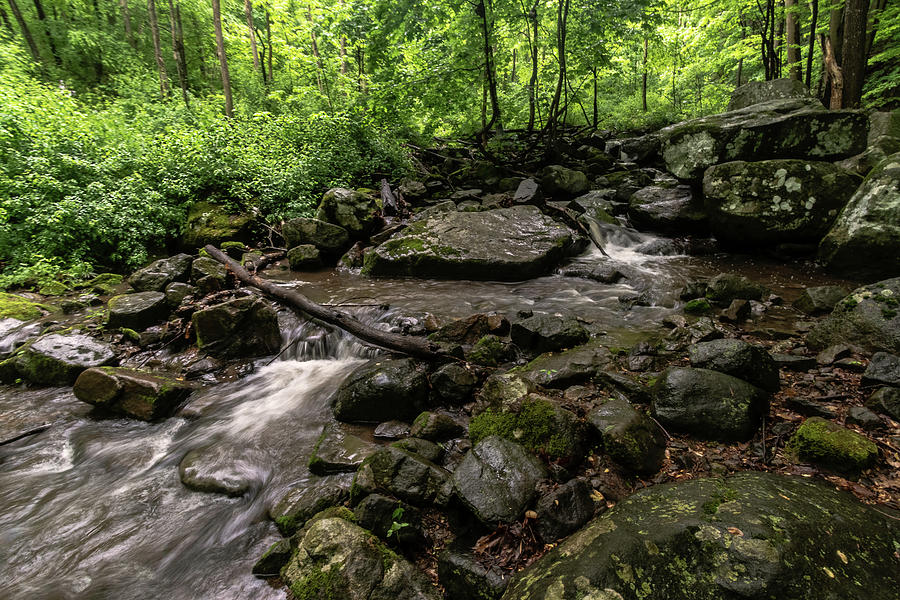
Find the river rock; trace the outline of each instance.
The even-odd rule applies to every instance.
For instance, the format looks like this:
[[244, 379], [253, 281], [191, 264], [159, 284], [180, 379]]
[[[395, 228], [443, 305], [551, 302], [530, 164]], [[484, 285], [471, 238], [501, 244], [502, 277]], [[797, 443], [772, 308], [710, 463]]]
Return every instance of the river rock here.
[[900, 387], [900, 356], [895, 355], [882, 352], [877, 352], [872, 357], [863, 375], [862, 380], [862, 385], [884, 385]]
[[793, 307], [809, 315], [817, 316], [831, 313], [840, 301], [850, 293], [846, 288], [839, 286], [817, 286], [804, 289], [799, 298], [792, 303]]
[[533, 355], [558, 351], [583, 344], [588, 341], [590, 335], [583, 325], [574, 317], [557, 315], [539, 314], [514, 323], [511, 327], [510, 336], [513, 343], [517, 345], [520, 349]]
[[734, 247], [769, 247], [782, 243], [818, 243], [827, 232], [841, 210], [853, 194], [861, 181], [858, 177], [831, 163], [805, 160], [780, 159], [756, 162], [737, 161], [713, 166], [706, 170], [703, 180], [703, 190], [712, 232], [721, 244]]
[[533, 527], [541, 540], [548, 544], [567, 536], [582, 527], [594, 516], [595, 504], [591, 496], [591, 487], [584, 479], [573, 479], [539, 498], [535, 507], [537, 519]]
[[599, 434], [604, 452], [629, 470], [645, 475], [656, 473], [660, 469], [665, 458], [666, 438], [660, 427], [647, 416], [637, 410], [627, 400], [611, 398], [589, 412], [587, 418]]
[[635, 191], [629, 201], [628, 214], [635, 226], [682, 235], [689, 233], [703, 231], [706, 227], [707, 216], [701, 201], [697, 201], [690, 186], [682, 185], [672, 188], [653, 185]]
[[391, 445], [415, 454], [431, 462], [436, 463], [442, 459], [445, 453], [444, 449], [436, 443], [423, 439], [412, 437], [407, 438], [393, 442]]
[[206, 278], [211, 278], [219, 282], [219, 287], [223, 286], [225, 282], [227, 274], [227, 268], [221, 263], [212, 258], [203, 256], [193, 261], [191, 268], [191, 281], [197, 283]]
[[355, 508], [353, 513], [358, 525], [373, 533], [380, 538], [387, 541], [392, 537], [400, 547], [410, 549], [415, 548], [423, 543], [424, 538], [420, 511], [414, 507], [380, 494], [369, 494]]
[[653, 387], [654, 400], [652, 406], [654, 417], [667, 429], [688, 433], [702, 439], [730, 442], [749, 440], [757, 430], [768, 407], [768, 396], [765, 391], [738, 378], [711, 370], [674, 367], [668, 369], [661, 374]]
[[374, 232], [380, 220], [377, 203], [374, 197], [362, 192], [343, 188], [334, 188], [325, 193], [318, 207], [316, 215], [317, 220], [324, 221], [341, 227], [347, 231], [351, 238], [360, 239]]
[[282, 535], [289, 536], [297, 532], [308, 520], [321, 511], [343, 504], [349, 496], [347, 485], [329, 478], [307, 482], [291, 489], [273, 506], [268, 510], [268, 515], [275, 523]]
[[350, 237], [348, 231], [340, 226], [317, 219], [299, 217], [286, 222], [283, 227], [283, 234], [286, 244], [290, 248], [302, 245], [314, 245], [323, 255], [332, 256], [337, 256], [350, 246]]
[[510, 326], [509, 322], [503, 315], [494, 313], [476, 314], [460, 319], [455, 320], [445, 325], [430, 335], [429, 339], [435, 341], [471, 345], [477, 342], [486, 335], [491, 334], [505, 337], [509, 332]]
[[740, 86], [732, 92], [727, 111], [739, 110], [759, 103], [782, 99], [808, 99], [812, 97], [802, 81], [786, 78], [767, 81], [752, 81]]
[[730, 273], [721, 273], [707, 282], [706, 297], [710, 301], [723, 306], [727, 306], [736, 299], [760, 301], [769, 294], [769, 290], [764, 286], [753, 281], [744, 276]]
[[0, 320], [0, 360], [3, 360], [12, 355], [15, 350], [29, 339], [36, 337], [40, 334], [42, 327], [40, 323], [31, 323], [17, 319], [9, 318], [4, 318]]
[[525, 280], [550, 272], [563, 257], [583, 247], [571, 230], [541, 213], [537, 207], [525, 205], [479, 212], [442, 212], [413, 223], [402, 232], [366, 254], [362, 273], [372, 276], [395, 276], [400, 275], [428, 277], [493, 280]]
[[200, 349], [213, 356], [221, 358], [239, 358], [270, 355], [278, 352], [281, 344], [281, 336], [276, 312], [267, 301], [250, 295], [232, 300], [195, 312], [192, 316], [192, 322], [197, 338], [197, 344]]
[[290, 589], [294, 598], [305, 599], [340, 598], [350, 600], [440, 600], [440, 595], [423, 574], [407, 561], [388, 548], [374, 535], [349, 521], [339, 518], [324, 518], [313, 523], [298, 542], [298, 547], [288, 563], [281, 571], [281, 577]]
[[177, 281], [186, 281], [194, 258], [186, 254], [179, 254], [172, 257], [158, 260], [132, 274], [128, 279], [128, 283], [136, 290], [140, 292], [154, 291], [161, 292], [171, 283]]
[[518, 186], [515, 192], [513, 200], [514, 204], [527, 204], [540, 205], [543, 201], [543, 194], [538, 183], [534, 179], [529, 178], [522, 181]]
[[129, 368], [111, 367], [93, 367], [82, 372], [75, 381], [73, 391], [79, 400], [96, 406], [143, 420], [149, 421], [170, 416], [181, 403], [193, 390], [193, 386], [172, 377]]
[[459, 436], [464, 432], [464, 428], [448, 415], [430, 411], [423, 411], [413, 422], [410, 431], [411, 436], [435, 442], [445, 441]]
[[742, 379], [770, 393], [776, 393], [780, 388], [780, 378], [778, 365], [765, 349], [737, 339], [720, 339], [692, 345], [689, 349], [689, 355], [692, 367], [715, 370]]
[[481, 405], [497, 409], [506, 408], [517, 405], [534, 390], [534, 385], [516, 373], [501, 373], [495, 372], [486, 379], [482, 387], [477, 394], [478, 401]]
[[430, 377], [431, 387], [434, 393], [446, 403], [459, 405], [470, 401], [478, 387], [480, 380], [478, 373], [474, 370], [457, 363], [447, 363], [436, 370]]
[[115, 353], [109, 344], [81, 334], [48, 334], [37, 339], [14, 358], [16, 369], [21, 377], [32, 383], [40, 385], [56, 385], [61, 386], [72, 385], [80, 374], [88, 368], [109, 365], [115, 361]]
[[856, 278], [874, 279], [900, 276], [900, 252], [896, 252], [900, 244], [900, 152], [890, 156], [872, 171], [838, 216], [832, 228], [819, 244], [819, 259], [829, 270]]
[[425, 366], [410, 359], [372, 361], [359, 367], [346, 378], [339, 387], [332, 406], [335, 419], [346, 422], [365, 422], [376, 423], [393, 419], [410, 421], [425, 409], [428, 393], [427, 370]]
[[589, 188], [589, 182], [586, 175], [583, 172], [574, 170], [558, 165], [551, 165], [543, 169], [540, 174], [541, 178], [541, 186], [544, 191], [555, 199], [567, 199], [576, 197], [586, 192]]
[[188, 213], [185, 232], [182, 238], [182, 244], [186, 249], [193, 250], [209, 244], [220, 247], [223, 242], [232, 241], [248, 242], [251, 236], [251, 230], [255, 220], [255, 215], [247, 213], [230, 213], [224, 207], [205, 201], [194, 203]]
[[107, 327], [112, 329], [117, 328], [126, 328], [141, 331], [167, 317], [171, 309], [164, 293], [156, 291], [149, 291], [115, 296], [108, 301], [108, 309]]
[[499, 600], [506, 588], [508, 581], [507, 577], [499, 570], [487, 569], [471, 554], [457, 550], [452, 547], [443, 551], [438, 557], [438, 576], [441, 584], [445, 590], [448, 598], [455, 600]]
[[890, 600], [900, 585], [900, 570], [896, 569], [894, 548], [900, 535], [900, 513], [889, 508], [864, 506], [849, 494], [812, 480], [758, 472], [748, 472], [721, 479], [699, 479], [655, 486], [634, 493], [520, 573], [505, 594], [504, 600], [539, 600], [581, 598], [611, 599], [633, 598], [715, 600], [727, 598], [777, 598], [781, 600], [807, 600], [811, 598], [862, 598]]
[[317, 269], [322, 266], [322, 261], [319, 250], [313, 245], [309, 244], [305, 244], [293, 247], [288, 251], [287, 256], [291, 270], [301, 271]]
[[708, 167], [729, 161], [805, 157], [815, 160], [833, 160], [858, 154], [866, 148], [868, 119], [864, 111], [848, 110], [826, 110], [816, 99], [781, 99], [755, 104], [746, 108], [687, 121], [667, 127], [659, 132], [662, 140], [661, 153], [668, 170], [679, 179], [699, 180]]
[[797, 454], [801, 460], [805, 460], [851, 473], [856, 473], [874, 464], [878, 456], [878, 447], [864, 436], [821, 417], [811, 417], [803, 422], [792, 437], [788, 445], [789, 449]]
[[29, 321], [40, 318], [44, 313], [44, 307], [37, 303], [15, 294], [0, 292], [0, 319], [16, 319], [22, 321]]
[[454, 492], [479, 520], [486, 524], [511, 523], [519, 518], [535, 496], [537, 482], [546, 476], [546, 471], [540, 461], [521, 446], [498, 436], [489, 436], [474, 446], [454, 472], [453, 477]]
[[323, 430], [312, 451], [308, 465], [310, 472], [322, 476], [336, 473], [349, 472], [355, 472], [366, 458], [377, 450], [378, 446], [359, 437], [344, 431], [337, 424], [329, 423], [324, 426]]
[[535, 384], [543, 387], [564, 389], [574, 385], [591, 381], [597, 376], [599, 372], [609, 367], [613, 361], [613, 357], [609, 350], [598, 342], [590, 342], [562, 352], [552, 352], [542, 354], [529, 363], [519, 371], [523, 377]]
[[179, 476], [185, 487], [194, 491], [220, 494], [232, 497], [242, 496], [250, 489], [254, 478], [254, 467], [240, 459], [238, 449], [221, 446], [207, 446], [207, 447], [191, 450], [184, 456], [179, 465]]
[[885, 386], [880, 388], [873, 392], [866, 402], [866, 406], [889, 416], [894, 420], [900, 422], [900, 388], [890, 387]]
[[452, 491], [449, 472], [422, 457], [395, 446], [388, 446], [380, 449], [366, 459], [360, 468], [354, 481], [353, 492], [354, 499], [365, 494], [377, 492], [384, 492], [415, 505], [433, 504], [437, 506], [446, 506]]
[[873, 352], [879, 351], [900, 354], [900, 283], [900, 276], [858, 288], [837, 304], [833, 312], [828, 317], [816, 324], [806, 337], [807, 345], [814, 349], [823, 349], [831, 345], [843, 343]]
[[251, 569], [252, 574], [261, 578], [277, 577], [282, 569], [288, 562], [293, 551], [290, 539], [280, 539], [269, 547], [263, 555], [257, 561]]
[[195, 295], [198, 291], [196, 287], [186, 283], [175, 282], [168, 285], [165, 290], [166, 299], [170, 306], [178, 307], [186, 297]]

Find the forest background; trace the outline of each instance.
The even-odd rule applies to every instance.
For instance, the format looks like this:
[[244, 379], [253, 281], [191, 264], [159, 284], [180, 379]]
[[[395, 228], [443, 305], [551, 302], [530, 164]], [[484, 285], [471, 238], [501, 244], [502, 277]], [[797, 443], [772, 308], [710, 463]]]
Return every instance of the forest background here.
[[255, 0], [3, 0], [0, 4], [0, 289], [39, 287], [49, 281], [72, 282], [100, 270], [135, 268], [179, 237], [189, 206], [202, 199], [220, 203], [276, 226], [284, 218], [309, 214], [327, 187], [371, 185], [382, 177], [400, 177], [411, 169], [411, 148], [470, 135], [498, 149], [528, 129], [549, 135], [568, 127], [608, 129], [621, 134], [647, 131], [687, 118], [723, 111], [733, 88], [748, 81], [790, 77], [801, 81], [830, 108], [861, 107], [885, 110], [900, 107], [900, 4], [894, 0], [803, 1], [799, 0], [536, 0]]

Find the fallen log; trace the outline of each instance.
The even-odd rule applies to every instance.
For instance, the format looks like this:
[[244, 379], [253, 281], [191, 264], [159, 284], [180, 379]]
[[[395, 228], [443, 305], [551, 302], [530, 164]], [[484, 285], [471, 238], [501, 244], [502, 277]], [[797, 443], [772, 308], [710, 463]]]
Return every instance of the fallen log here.
[[421, 337], [399, 335], [383, 331], [366, 325], [350, 314], [328, 308], [315, 303], [299, 292], [279, 286], [272, 282], [250, 273], [239, 264], [213, 245], [207, 245], [204, 249], [213, 258], [224, 265], [233, 272], [238, 280], [245, 284], [256, 288], [273, 298], [305, 313], [317, 320], [338, 327], [366, 343], [419, 358], [444, 361], [454, 359], [441, 351], [440, 346]]

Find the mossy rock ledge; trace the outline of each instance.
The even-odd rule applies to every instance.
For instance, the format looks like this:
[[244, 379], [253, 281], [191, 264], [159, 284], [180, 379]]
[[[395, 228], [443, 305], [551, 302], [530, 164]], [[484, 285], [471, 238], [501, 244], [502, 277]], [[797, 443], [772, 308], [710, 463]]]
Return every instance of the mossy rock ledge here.
[[848, 344], [870, 352], [882, 351], [896, 354], [900, 353], [900, 276], [858, 288], [836, 305], [832, 313], [813, 328], [807, 336], [807, 345], [814, 349], [823, 349], [835, 344]]
[[151, 373], [135, 369], [114, 367], [95, 367], [83, 371], [75, 381], [73, 391], [76, 397], [81, 401], [119, 413], [144, 420], [152, 420], [170, 416], [174, 410], [193, 390], [193, 386], [169, 376]]
[[847, 494], [810, 480], [767, 473], [749, 472], [722, 479], [701, 479], [656, 486], [634, 494], [566, 540], [521, 573], [502, 597], [506, 600], [582, 600], [586, 599], [711, 600], [746, 598], [789, 600], [836, 600], [841, 599], [894, 600], [900, 585], [900, 571], [895, 553], [900, 541], [900, 513], [884, 507], [872, 509]]
[[515, 207], [477, 212], [441, 212], [414, 223], [400, 233], [366, 254], [362, 273], [371, 276], [411, 276], [456, 279], [497, 280], [517, 281], [533, 278], [550, 272], [562, 258], [583, 249], [583, 241], [568, 228], [545, 216], [534, 206]]

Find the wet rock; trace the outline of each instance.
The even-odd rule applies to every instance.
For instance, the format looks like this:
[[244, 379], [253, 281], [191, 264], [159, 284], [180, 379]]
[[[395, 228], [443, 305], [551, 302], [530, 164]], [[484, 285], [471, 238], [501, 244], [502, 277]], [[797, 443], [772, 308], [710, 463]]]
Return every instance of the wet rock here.
[[321, 254], [331, 257], [338, 255], [350, 246], [350, 237], [347, 230], [340, 226], [317, 219], [299, 217], [286, 222], [283, 227], [283, 234], [287, 247], [292, 248], [303, 245], [313, 245]]
[[308, 464], [310, 472], [322, 476], [336, 473], [349, 472], [355, 472], [366, 458], [376, 451], [378, 446], [349, 433], [345, 432], [336, 424], [326, 424], [313, 449]]
[[852, 353], [852, 349], [848, 346], [842, 344], [838, 344], [829, 347], [817, 354], [816, 359], [816, 364], [824, 366], [831, 365], [840, 359], [847, 357]]
[[701, 439], [724, 441], [746, 441], [755, 434], [768, 407], [768, 396], [765, 391], [740, 379], [713, 370], [675, 367], [668, 369], [661, 374], [653, 387], [654, 400], [652, 405], [654, 417], [665, 427], [671, 431], [685, 432]]
[[448, 363], [437, 369], [430, 377], [432, 392], [448, 404], [463, 404], [472, 400], [474, 394], [478, 387], [480, 380], [479, 376], [474, 370], [457, 363]]
[[193, 283], [198, 283], [202, 280], [209, 278], [218, 282], [218, 289], [224, 286], [227, 274], [227, 268], [216, 260], [205, 256], [203, 256], [193, 261], [191, 268], [191, 273], [190, 278]]
[[772, 353], [770, 355], [780, 369], [798, 372], [804, 372], [816, 367], [817, 363], [816, 359], [812, 357], [801, 356], [779, 353]]
[[421, 438], [430, 441], [444, 441], [459, 436], [464, 432], [464, 428], [455, 421], [448, 415], [429, 411], [425, 411], [416, 417], [410, 429], [410, 435], [417, 438]]
[[196, 287], [186, 283], [174, 282], [165, 287], [165, 293], [166, 299], [170, 306], [176, 307], [180, 305], [186, 297], [195, 295], [199, 291]]
[[108, 312], [107, 327], [112, 329], [117, 328], [125, 328], [140, 331], [164, 319], [169, 315], [170, 307], [164, 293], [156, 291], [149, 291], [115, 296], [108, 301]]
[[36, 337], [40, 334], [42, 327], [39, 323], [30, 323], [21, 320], [9, 318], [0, 319], [0, 360], [3, 360], [12, 355], [15, 350], [29, 339]]
[[357, 524], [384, 540], [389, 541], [392, 536], [400, 547], [413, 548], [420, 545], [424, 540], [422, 529], [421, 515], [417, 508], [379, 494], [369, 494], [353, 509]]
[[309, 527], [290, 560], [280, 574], [296, 598], [346, 598], [350, 600], [379, 599], [410, 600], [440, 600], [440, 595], [423, 574], [407, 561], [389, 549], [372, 534], [347, 520], [336, 518], [325, 518], [317, 521]]
[[591, 487], [584, 479], [574, 479], [560, 486], [554, 490], [540, 497], [536, 504], [535, 511], [538, 516], [534, 526], [539, 538], [546, 543], [552, 543], [575, 532], [587, 523], [594, 516], [595, 504], [591, 496]]
[[703, 188], [706, 207], [709, 213], [711, 229], [717, 240], [725, 246], [762, 248], [781, 243], [817, 243], [825, 234], [860, 182], [858, 177], [830, 163], [805, 160], [771, 160], [758, 162], [730, 162], [709, 168], [704, 175]]
[[513, 200], [514, 204], [525, 204], [540, 205], [543, 201], [543, 194], [538, 183], [533, 179], [529, 178], [522, 181], [517, 188]]
[[265, 578], [278, 576], [281, 569], [289, 560], [292, 553], [291, 543], [289, 539], [281, 539], [268, 548], [267, 550], [254, 565], [251, 570], [252, 574], [258, 577]]
[[267, 301], [251, 296], [246, 296], [232, 300], [195, 312], [192, 316], [192, 322], [197, 338], [197, 347], [214, 357], [227, 358], [264, 356], [277, 353], [281, 345], [281, 336], [276, 312]]
[[866, 146], [866, 114], [861, 111], [826, 111], [816, 99], [784, 99], [770, 101], [739, 110], [695, 119], [667, 127], [659, 132], [662, 139], [661, 153], [668, 171], [680, 179], [699, 180], [707, 168], [717, 164], [741, 160], [761, 160], [779, 158], [808, 157], [813, 160], [831, 160], [851, 156], [864, 150]]
[[194, 203], [188, 213], [186, 227], [182, 240], [182, 244], [186, 249], [193, 250], [209, 244], [220, 247], [223, 242], [232, 241], [248, 242], [255, 219], [253, 214], [231, 214], [224, 207], [205, 201]]
[[170, 376], [156, 374], [129, 368], [109, 367], [93, 367], [82, 372], [74, 383], [73, 392], [79, 400], [114, 412], [149, 421], [170, 416], [193, 390], [193, 386]]
[[799, 298], [792, 303], [793, 307], [807, 314], [814, 316], [828, 314], [832, 312], [837, 304], [850, 293], [844, 287], [836, 286], [818, 286], [804, 289]]
[[443, 326], [428, 337], [434, 341], [447, 342], [470, 345], [475, 343], [486, 335], [491, 334], [502, 336], [509, 334], [510, 325], [508, 320], [501, 314], [491, 313], [489, 314], [476, 314], [460, 319], [455, 320]]
[[370, 422], [375, 423], [392, 419], [411, 420], [425, 408], [428, 393], [427, 370], [425, 366], [410, 359], [380, 360], [370, 362], [354, 370], [341, 384], [338, 390], [332, 407], [335, 418], [345, 422]]
[[693, 315], [706, 315], [712, 312], [712, 307], [709, 301], [704, 298], [696, 298], [685, 303], [683, 309], [686, 314]]
[[374, 431], [374, 437], [380, 439], [398, 439], [408, 436], [410, 431], [410, 425], [405, 422], [397, 420], [391, 420], [379, 424]]
[[493, 334], [489, 334], [479, 339], [469, 351], [465, 353], [466, 361], [477, 365], [490, 366], [497, 366], [505, 362], [513, 360], [516, 355], [515, 348], [508, 342]]
[[765, 287], [743, 276], [731, 273], [723, 273], [716, 276], [707, 282], [706, 298], [714, 303], [727, 306], [735, 299], [760, 301], [769, 295], [770, 291]]
[[834, 272], [868, 280], [887, 277], [894, 277], [900, 274], [900, 254], [896, 250], [900, 245], [900, 221], [897, 216], [900, 212], [900, 152], [887, 158], [872, 171], [840, 213], [831, 229], [819, 245], [819, 260], [828, 269]]
[[328, 508], [341, 505], [348, 499], [349, 493], [346, 484], [334, 482], [329, 479], [325, 479], [306, 483], [292, 489], [273, 506], [268, 512], [269, 516], [275, 523], [282, 535], [290, 536], [297, 532], [311, 518], [318, 513]]
[[866, 437], [820, 417], [811, 417], [803, 422], [789, 441], [789, 449], [798, 455], [801, 460], [809, 461], [849, 473], [856, 473], [873, 465], [879, 456], [877, 446]]
[[394, 446], [383, 447], [366, 459], [360, 468], [354, 481], [353, 496], [381, 491], [416, 505], [433, 504], [439, 506], [445, 506], [449, 500], [451, 489], [449, 472], [420, 456]]
[[801, 396], [795, 396], [793, 397], [788, 397], [785, 401], [787, 407], [803, 415], [810, 416], [820, 417], [828, 419], [837, 419], [840, 413], [832, 406], [825, 404], [814, 399]]
[[882, 352], [877, 352], [872, 357], [863, 375], [862, 381], [863, 385], [884, 385], [900, 387], [900, 356], [895, 355]]
[[536, 495], [535, 487], [540, 479], [547, 475], [540, 461], [521, 446], [498, 436], [489, 436], [475, 445], [452, 475], [454, 492], [479, 520], [486, 524], [507, 523], [517, 520]]
[[727, 110], [732, 111], [743, 109], [758, 103], [781, 99], [807, 99], [811, 98], [809, 91], [800, 81], [787, 78], [782, 78], [768, 81], [753, 81], [740, 86], [731, 93], [731, 97]]
[[628, 162], [645, 163], [657, 160], [660, 147], [660, 139], [658, 135], [654, 134], [649, 134], [643, 136], [619, 140], [621, 145], [619, 155], [621, 161]]
[[497, 409], [518, 405], [534, 388], [533, 384], [517, 374], [513, 373], [495, 373], [487, 378], [477, 396], [480, 404]]
[[300, 271], [313, 270], [322, 267], [322, 261], [319, 250], [315, 246], [306, 244], [293, 247], [288, 252], [287, 256], [291, 270]]
[[743, 341], [734, 339], [720, 339], [693, 345], [689, 350], [691, 365], [696, 368], [710, 369], [724, 373], [748, 382], [771, 393], [776, 393], [780, 388], [780, 379], [778, 366], [766, 350]]
[[630, 403], [622, 399], [610, 398], [590, 412], [587, 418], [599, 434], [604, 452], [629, 470], [645, 475], [655, 473], [660, 469], [665, 458], [666, 438], [659, 426], [648, 417], [634, 408]]
[[513, 343], [524, 351], [534, 354], [541, 354], [547, 352], [554, 352], [584, 344], [590, 336], [587, 330], [574, 317], [555, 315], [540, 314], [515, 322], [511, 327], [510, 336]]
[[435, 463], [441, 460], [444, 454], [443, 448], [436, 443], [423, 439], [413, 437], [409, 437], [392, 443], [392, 446], [402, 449], [417, 455], [428, 461]]
[[821, 349], [834, 344], [844, 343], [871, 352], [883, 351], [893, 353], [900, 353], [900, 281], [899, 277], [858, 288], [840, 302], [829, 316], [814, 326], [807, 336], [807, 345], [815, 349]]
[[128, 283], [136, 290], [140, 292], [146, 292], [150, 291], [161, 292], [170, 284], [177, 281], [183, 282], [187, 280], [193, 260], [192, 256], [185, 254], [179, 254], [172, 257], [158, 260], [132, 274], [128, 279]]
[[218, 446], [214, 446], [191, 450], [187, 453], [179, 464], [179, 475], [182, 482], [187, 488], [198, 492], [222, 494], [232, 497], [238, 497], [243, 495], [250, 489], [253, 479], [253, 467], [238, 458], [240, 452], [236, 449]]
[[442, 212], [414, 222], [404, 231], [366, 254], [363, 273], [372, 276], [392, 276], [403, 275], [425, 277], [500, 280], [521, 280], [536, 277], [551, 271], [562, 258], [579, 250], [584, 245], [572, 231], [541, 213], [536, 207], [527, 205], [479, 212]]
[[124, 278], [121, 274], [111, 273], [101, 273], [84, 284], [83, 287], [96, 294], [105, 295], [113, 295], [121, 284]]
[[749, 300], [736, 299], [731, 302], [728, 307], [721, 312], [719, 316], [720, 321], [737, 324], [745, 321], [751, 316], [752, 310], [751, 304]]
[[42, 336], [26, 347], [13, 359], [16, 370], [23, 379], [38, 385], [72, 385], [80, 374], [88, 368], [109, 365], [115, 361], [115, 353], [109, 344], [81, 334], [51, 334]]
[[576, 384], [583, 383], [593, 380], [601, 370], [609, 367], [613, 360], [611, 353], [607, 348], [596, 342], [591, 342], [562, 352], [542, 354], [529, 363], [519, 371], [524, 378], [539, 386], [550, 388], [566, 388]]
[[848, 424], [856, 425], [866, 430], [871, 430], [880, 428], [882, 424], [881, 418], [872, 411], [867, 408], [859, 406], [853, 406], [848, 410], [847, 421]]
[[[897, 511], [863, 505], [850, 495], [813, 480], [758, 472], [748, 472], [721, 479], [698, 479], [656, 486], [636, 492], [521, 572], [504, 595], [504, 600], [542, 600], [550, 598], [635, 598], [634, 589], [649, 589], [648, 598], [764, 598], [773, 593], [782, 600], [806, 600], [813, 589], [826, 590], [819, 597], [855, 597], [888, 600], [900, 584], [900, 574], [894, 567], [893, 546], [900, 532]], [[684, 587], [690, 581], [690, 592]]]
[[629, 201], [628, 215], [637, 227], [643, 227], [657, 231], [669, 232], [682, 235], [692, 232], [699, 232], [705, 230], [707, 217], [701, 201], [697, 201], [690, 186], [681, 185], [674, 188], [658, 186], [650, 186], [637, 190], [631, 197]]
[[866, 403], [866, 406], [889, 416], [894, 420], [900, 422], [900, 388], [890, 387], [881, 387], [871, 394]]
[[361, 239], [375, 231], [380, 222], [377, 203], [374, 197], [362, 192], [343, 188], [334, 188], [325, 193], [318, 207], [315, 218], [341, 227], [346, 230], [352, 239]]
[[488, 570], [470, 554], [458, 551], [449, 547], [438, 556], [438, 578], [445, 590], [448, 598], [455, 600], [499, 600], [506, 588], [508, 581], [502, 572], [492, 569]]
[[540, 174], [541, 179], [540, 183], [543, 190], [550, 196], [555, 199], [560, 199], [573, 198], [585, 193], [589, 188], [589, 182], [586, 175], [583, 172], [569, 169], [559, 165], [551, 165], [543, 169]]

